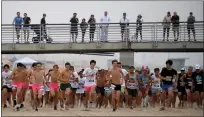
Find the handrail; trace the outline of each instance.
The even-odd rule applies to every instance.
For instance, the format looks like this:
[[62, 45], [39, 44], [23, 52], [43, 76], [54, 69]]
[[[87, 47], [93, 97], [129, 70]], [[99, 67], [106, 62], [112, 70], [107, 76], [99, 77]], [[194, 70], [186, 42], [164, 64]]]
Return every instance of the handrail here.
[[[106, 27], [100, 27], [105, 25], [103, 24], [105, 23], [96, 23], [96, 26], [93, 32], [90, 30], [90, 26], [89, 25], [85, 32], [84, 41], [85, 43], [90, 41], [90, 34], [94, 34], [94, 38], [93, 42], [96, 42], [97, 46], [100, 46], [104, 41], [113, 42], [119, 42], [123, 41], [125, 46], [127, 47], [129, 42], [135, 43], [144, 42], [150, 42], [152, 43], [154, 47], [156, 47], [158, 43], [163, 42], [163, 40], [164, 28], [162, 22], [143, 22], [142, 25], [142, 29], [138, 28], [136, 24], [138, 23], [129, 23], [129, 26], [126, 25], [127, 28], [123, 29], [124, 33], [122, 38], [121, 32], [121, 28], [120, 23], [108, 23], [108, 28]], [[48, 41], [45, 40], [45, 38], [48, 39], [48, 37], [52, 37], [52, 43], [66, 43], [71, 46], [70, 44], [74, 42], [72, 38], [72, 34], [71, 31], [73, 31], [72, 28], [77, 28], [68, 24], [46, 24], [45, 28], [43, 29], [41, 25], [42, 24], [30, 24], [28, 25], [32, 28], [28, 30], [30, 31], [29, 39], [29, 42], [32, 43], [31, 39], [35, 38], [41, 40], [42, 38], [42, 43], [40, 43], [40, 47], [43, 48]], [[188, 41], [188, 31], [187, 27], [190, 26], [194, 26], [195, 34], [195, 40], [203, 42], [204, 25], [204, 21], [197, 21], [192, 25], [190, 25], [186, 22], [180, 22], [179, 27], [179, 36], [177, 41], [181, 41], [185, 42]], [[16, 40], [17, 42], [17, 37], [16, 33], [15, 26], [14, 24], [2, 24], [2, 43], [13, 43], [13, 48], [15, 48]], [[169, 42], [175, 41], [174, 40], [174, 36], [173, 25], [170, 25], [169, 32], [169, 39], [168, 37]], [[24, 43], [24, 28], [25, 24], [23, 27], [22, 25], [19, 33], [20, 37], [19, 39], [20, 43]], [[79, 25], [80, 23], [76, 26], [78, 27], [77, 34], [78, 32], [77, 41], [78, 42], [82, 42], [82, 33], [83, 33]], [[190, 30], [191, 41], [194, 41], [193, 37], [192, 30]], [[167, 42], [167, 32], [165, 32], [165, 39], [164, 41]], [[103, 34], [106, 30], [108, 32], [107, 37]], [[142, 36], [140, 36], [140, 31], [141, 29]], [[48, 33], [42, 33], [43, 30]], [[104, 38], [105, 40], [101, 39]]]

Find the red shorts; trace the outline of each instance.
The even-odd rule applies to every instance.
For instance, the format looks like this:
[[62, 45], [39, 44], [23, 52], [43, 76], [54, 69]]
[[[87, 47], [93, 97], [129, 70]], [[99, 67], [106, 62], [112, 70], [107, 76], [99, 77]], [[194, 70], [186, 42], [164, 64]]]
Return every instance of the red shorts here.
[[140, 90], [142, 94], [143, 95], [148, 94], [148, 93], [150, 90], [150, 88], [140, 88]]
[[91, 89], [96, 87], [95, 83], [94, 85], [86, 86], [84, 86], [85, 91], [89, 92], [90, 90], [91, 92]]
[[54, 89], [56, 91], [60, 90], [59, 89], [58, 83], [50, 83], [49, 85], [50, 89]]
[[36, 90], [39, 91], [40, 90], [44, 90], [43, 84], [32, 84], [32, 89], [36, 91]]
[[24, 88], [25, 86], [25, 82], [12, 82], [12, 89], [20, 88]]
[[28, 83], [24, 83], [23, 87], [24, 89], [28, 89], [29, 85]]

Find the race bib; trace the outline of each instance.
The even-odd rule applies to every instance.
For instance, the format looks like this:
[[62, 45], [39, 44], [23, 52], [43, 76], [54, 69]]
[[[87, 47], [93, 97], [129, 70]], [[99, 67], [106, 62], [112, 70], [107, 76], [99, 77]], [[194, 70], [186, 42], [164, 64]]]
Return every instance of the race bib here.
[[110, 88], [113, 89], [117, 86], [114, 85], [112, 83]]
[[71, 87], [74, 88], [78, 88], [78, 83], [74, 82], [75, 83], [71, 83]]
[[70, 83], [74, 83], [74, 80], [70, 80]]
[[188, 82], [188, 85], [191, 86], [192, 86], [192, 82]]
[[154, 83], [153, 88], [160, 88], [160, 85], [159, 84], [155, 84]]
[[136, 84], [134, 83], [129, 83], [129, 88], [131, 89], [135, 89], [136, 88]]

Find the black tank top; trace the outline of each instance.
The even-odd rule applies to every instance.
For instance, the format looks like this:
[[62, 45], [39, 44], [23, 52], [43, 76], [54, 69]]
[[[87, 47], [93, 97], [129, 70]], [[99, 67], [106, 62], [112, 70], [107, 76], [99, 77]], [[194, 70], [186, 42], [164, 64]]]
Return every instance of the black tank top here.
[[192, 76], [193, 75], [189, 75], [187, 74], [185, 79], [185, 83], [187, 88], [191, 88], [193, 79]]

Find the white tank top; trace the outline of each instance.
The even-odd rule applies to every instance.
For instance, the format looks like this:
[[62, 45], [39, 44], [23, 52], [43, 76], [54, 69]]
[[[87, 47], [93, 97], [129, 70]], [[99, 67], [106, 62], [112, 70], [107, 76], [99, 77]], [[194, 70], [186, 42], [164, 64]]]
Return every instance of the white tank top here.
[[161, 88], [161, 82], [159, 78], [158, 78], [154, 75], [152, 75], [153, 81], [159, 81], [157, 82], [153, 82], [152, 84], [152, 88]]

